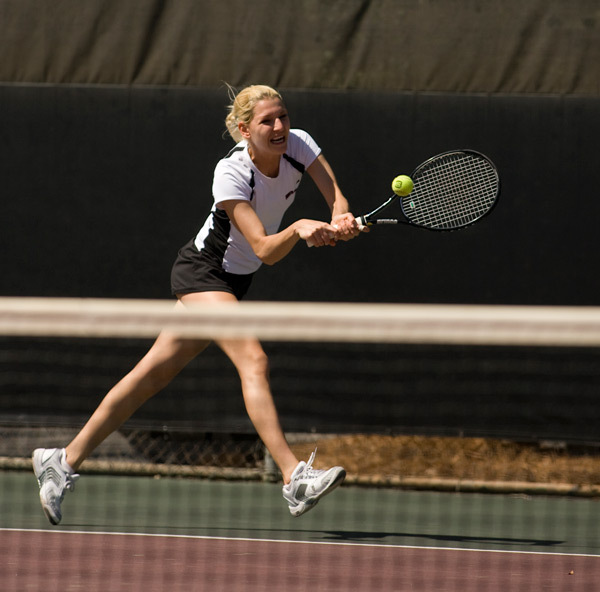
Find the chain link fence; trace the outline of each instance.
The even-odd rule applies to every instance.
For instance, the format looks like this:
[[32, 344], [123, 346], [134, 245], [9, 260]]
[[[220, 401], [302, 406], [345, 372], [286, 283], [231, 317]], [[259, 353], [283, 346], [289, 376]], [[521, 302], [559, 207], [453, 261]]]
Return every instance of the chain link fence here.
[[[165, 429], [151, 430], [125, 427], [109, 436], [92, 454], [84, 465], [86, 473], [105, 472], [129, 474], [177, 475], [259, 479], [274, 479], [278, 475], [271, 459], [260, 439], [255, 434], [203, 433]], [[77, 428], [57, 427], [28, 427], [0, 424], [0, 468], [27, 468], [33, 450], [38, 447], [64, 447], [77, 433]]]

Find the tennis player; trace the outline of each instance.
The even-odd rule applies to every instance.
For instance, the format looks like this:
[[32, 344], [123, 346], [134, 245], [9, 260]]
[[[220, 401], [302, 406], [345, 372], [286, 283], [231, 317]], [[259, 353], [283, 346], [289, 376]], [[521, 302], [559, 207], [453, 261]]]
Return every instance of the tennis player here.
[[[172, 269], [172, 291], [177, 299], [176, 307], [201, 303], [236, 303], [246, 294], [254, 274], [262, 263], [273, 264], [282, 260], [300, 240], [314, 247], [334, 246], [338, 241], [347, 241], [359, 235], [360, 230], [330, 166], [313, 138], [304, 131], [291, 128], [287, 109], [280, 94], [268, 86], [254, 85], [244, 88], [239, 94], [231, 93], [232, 100], [225, 123], [236, 145], [216, 166], [212, 186], [214, 202], [211, 212], [196, 237], [181, 249]], [[41, 504], [50, 522], [57, 525], [62, 519], [61, 505], [66, 491], [73, 491], [79, 466], [105, 438], [120, 427], [142, 404], [168, 384], [190, 361], [208, 346], [209, 341], [185, 339], [163, 332], [135, 368], [111, 389], [82, 429], [64, 449], [36, 449], [33, 454], [34, 471], [39, 483]], [[320, 471], [313, 469], [314, 452], [307, 462], [299, 461], [292, 452], [282, 431], [270, 389], [267, 356], [256, 339], [218, 340], [220, 347], [231, 360], [239, 373], [246, 410], [259, 435], [281, 471], [284, 483], [283, 494], [292, 515], [298, 516], [313, 508], [321, 498], [341, 484], [346, 475], [342, 466]], [[331, 215], [330, 222], [302, 218], [280, 230], [283, 214], [292, 203], [305, 171], [312, 178], [328, 205]]]

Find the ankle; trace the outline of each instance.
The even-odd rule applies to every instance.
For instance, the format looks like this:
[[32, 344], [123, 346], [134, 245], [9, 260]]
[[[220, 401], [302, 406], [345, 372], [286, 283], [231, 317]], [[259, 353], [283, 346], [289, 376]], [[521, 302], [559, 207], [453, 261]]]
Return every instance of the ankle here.
[[68, 449], [65, 449], [65, 452], [61, 459], [61, 463], [64, 469], [71, 473], [75, 473], [79, 466], [80, 465], [73, 456], [69, 454]]

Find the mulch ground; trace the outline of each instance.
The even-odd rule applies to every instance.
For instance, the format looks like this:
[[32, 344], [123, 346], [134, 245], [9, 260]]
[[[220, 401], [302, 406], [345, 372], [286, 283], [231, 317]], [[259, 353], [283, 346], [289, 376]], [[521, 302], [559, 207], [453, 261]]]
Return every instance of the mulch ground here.
[[395, 476], [440, 479], [451, 479], [545, 483], [568, 483], [582, 485], [600, 485], [600, 454], [594, 449], [575, 450], [565, 446], [545, 446], [541, 444], [524, 444], [501, 440], [477, 438], [362, 435], [346, 435], [337, 437], [327, 437], [311, 442], [294, 443], [292, 447], [298, 458], [307, 459], [317, 445], [318, 451], [314, 464], [315, 468], [324, 468], [335, 465], [343, 465], [349, 474], [386, 477]]

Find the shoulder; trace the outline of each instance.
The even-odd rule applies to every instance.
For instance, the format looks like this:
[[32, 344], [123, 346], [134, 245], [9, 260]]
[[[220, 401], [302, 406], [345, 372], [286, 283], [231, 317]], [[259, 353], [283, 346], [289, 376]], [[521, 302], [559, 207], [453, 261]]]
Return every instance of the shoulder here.
[[289, 141], [295, 144], [301, 145], [302, 144], [317, 144], [313, 138], [307, 131], [300, 129], [293, 128], [295, 129], [290, 129], [289, 137]]
[[213, 182], [213, 194], [217, 202], [227, 199], [243, 199], [247, 198], [251, 191], [254, 184], [253, 179], [254, 173], [251, 161], [248, 155], [245, 142], [240, 142], [224, 157], [218, 162], [215, 168]]
[[247, 168], [250, 162], [251, 162], [248, 153], [247, 144], [244, 140], [234, 146], [225, 156], [220, 159], [216, 166], [216, 169], [225, 170], [230, 169], [234, 170]]
[[309, 133], [300, 129], [291, 129], [288, 140], [288, 147], [287, 151], [288, 155], [308, 166], [320, 155], [321, 149], [319, 146]]
[[251, 175], [253, 168], [252, 162], [249, 156], [246, 142], [241, 142], [229, 151], [227, 155], [218, 162], [215, 168], [215, 178], [224, 176], [231, 178], [238, 178], [242, 180], [247, 180]]

